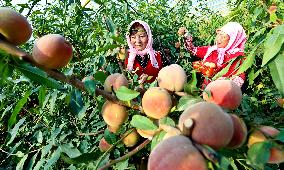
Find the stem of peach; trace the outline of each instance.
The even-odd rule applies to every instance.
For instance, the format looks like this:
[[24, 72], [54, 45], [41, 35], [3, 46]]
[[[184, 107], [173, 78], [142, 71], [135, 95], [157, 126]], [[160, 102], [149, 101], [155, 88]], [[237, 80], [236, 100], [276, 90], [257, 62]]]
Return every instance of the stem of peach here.
[[182, 134], [186, 136], [190, 136], [191, 135], [194, 124], [194, 123], [193, 119], [189, 118], [185, 120], [183, 126], [182, 130]]

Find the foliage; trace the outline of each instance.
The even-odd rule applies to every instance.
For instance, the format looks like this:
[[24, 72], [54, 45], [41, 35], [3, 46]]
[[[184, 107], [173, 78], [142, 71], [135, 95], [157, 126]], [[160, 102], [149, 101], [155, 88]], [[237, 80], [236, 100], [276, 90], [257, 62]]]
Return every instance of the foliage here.
[[[10, 0], [0, 1], [1, 6], [8, 6], [26, 15], [33, 27], [33, 36], [30, 41], [19, 47], [27, 52], [31, 53], [34, 41], [40, 36], [51, 33], [57, 33], [62, 35], [70, 41], [74, 49], [73, 59], [68, 66], [59, 70], [69, 77], [75, 76], [81, 79], [88, 76], [93, 76], [95, 80], [84, 82], [88, 92], [77, 89], [71, 85], [60, 82], [50, 77], [42, 70], [18, 59], [0, 50], [0, 167], [22, 169], [95, 169], [102, 166], [111, 160], [118, 158], [128, 153], [131, 149], [124, 147], [119, 136], [134, 126], [143, 129], [158, 129], [154, 122], [145, 116], [139, 115], [139, 111], [133, 109], [129, 110], [130, 117], [117, 134], [113, 134], [106, 130], [106, 125], [102, 118], [100, 111], [106, 99], [101, 96], [94, 95], [96, 88], [102, 89], [105, 77], [112, 73], [121, 72], [118, 61], [115, 57], [121, 47], [126, 47], [125, 36], [128, 29], [127, 25], [134, 19], [140, 19], [149, 23], [153, 32], [154, 42], [154, 48], [165, 54], [169, 48], [171, 63], [178, 63], [186, 70], [189, 81], [186, 91], [196, 96], [181, 97], [176, 109], [172, 109], [172, 119], [163, 120], [167, 124], [176, 124], [176, 118], [187, 106], [200, 100], [196, 95], [196, 84], [201, 79], [192, 72], [191, 61], [195, 60], [183, 47], [175, 48], [175, 42], [184, 43], [177, 33], [178, 27], [186, 26], [193, 36], [195, 45], [205, 45], [214, 43], [214, 34], [216, 29], [228, 21], [236, 21], [241, 23], [247, 32], [248, 38], [246, 46], [247, 62], [240, 68], [248, 73], [247, 82], [241, 107], [235, 112], [247, 122], [248, 127], [252, 129], [258, 125], [269, 125], [279, 128], [284, 128], [284, 109], [278, 106], [275, 99], [284, 96], [283, 41], [283, 29], [284, 5], [282, 1], [278, 0], [256, 1], [250, 0], [230, 2], [231, 12], [225, 16], [213, 12], [204, 6], [192, 7], [192, 1], [179, 0], [173, 5], [166, 0], [146, 1], [101, 0], [91, 1], [96, 4], [96, 8], [82, 7], [79, 0], [54, 0], [42, 5], [39, 0], [35, 1], [30, 0], [24, 4], [12, 5]], [[222, 168], [230, 166], [236, 169], [259, 169], [266, 168], [277, 169], [279, 165], [268, 165], [263, 163], [267, 158], [267, 153], [262, 152], [269, 148], [272, 142], [268, 142], [256, 146], [249, 150], [244, 146], [240, 150], [220, 151], [220, 163], [211, 166]], [[152, 147], [148, 145], [135, 155], [124, 160], [112, 166], [113, 169], [137, 169], [144, 166], [150, 149], [161, 140], [164, 135], [162, 131], [153, 138]], [[129, 73], [128, 78], [132, 80], [132, 86], [128, 89], [119, 89], [116, 93], [117, 97], [128, 104], [141, 102], [141, 96], [133, 90], [137, 83], [137, 77], [132, 77]], [[115, 146], [109, 152], [103, 153], [98, 148], [99, 141], [102, 137]], [[267, 9], [273, 3], [277, 4], [278, 8], [276, 12], [268, 13]]]

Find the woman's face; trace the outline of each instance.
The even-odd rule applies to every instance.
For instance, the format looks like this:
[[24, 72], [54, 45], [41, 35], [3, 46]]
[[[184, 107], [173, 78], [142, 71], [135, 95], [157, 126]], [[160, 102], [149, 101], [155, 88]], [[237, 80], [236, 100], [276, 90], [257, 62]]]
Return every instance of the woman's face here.
[[145, 30], [142, 26], [139, 26], [134, 28], [133, 34], [130, 35], [130, 42], [132, 46], [136, 49], [140, 51], [144, 50], [146, 47], [148, 42], [148, 38], [147, 34]]
[[229, 35], [228, 35], [224, 32], [220, 30], [217, 30], [217, 34], [216, 39], [217, 47], [220, 48], [225, 48], [228, 44], [230, 39]]

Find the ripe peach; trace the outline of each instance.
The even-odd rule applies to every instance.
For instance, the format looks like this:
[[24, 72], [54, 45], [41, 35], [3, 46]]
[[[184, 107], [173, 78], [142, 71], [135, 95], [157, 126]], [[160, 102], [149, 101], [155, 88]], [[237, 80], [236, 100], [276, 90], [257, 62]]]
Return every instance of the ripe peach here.
[[229, 115], [222, 110], [218, 105], [212, 103], [206, 102], [199, 102], [189, 107], [180, 115], [179, 120], [178, 126], [182, 132], [185, 132], [184, 126], [184, 122], [189, 119], [193, 119], [193, 126], [190, 134], [184, 134], [187, 135], [191, 135], [192, 139], [197, 142], [201, 144], [205, 144], [215, 149], [219, 149], [226, 146], [230, 141], [234, 133], [234, 129], [232, 120]]
[[1, 35], [9, 42], [15, 45], [20, 45], [24, 43], [30, 39], [32, 33], [32, 29], [26, 18], [19, 13], [15, 11], [12, 9], [5, 7], [0, 7], [0, 38], [1, 36]]
[[107, 128], [110, 132], [115, 133], [119, 130], [121, 126], [113, 126], [107, 125]]
[[233, 136], [230, 142], [227, 146], [229, 148], [237, 148], [243, 145], [246, 140], [247, 136], [247, 128], [245, 123], [241, 118], [234, 114], [230, 114], [230, 116], [233, 122], [234, 127], [234, 131]]
[[[127, 147], [132, 147], [137, 144], [139, 137], [139, 136], [136, 130], [134, 130], [124, 138], [123, 138], [122, 142], [123, 140], [123, 142], [126, 146]], [[129, 132], [125, 132], [127, 133], [122, 136], [124, 136]]]
[[108, 150], [112, 145], [108, 143], [105, 139], [106, 138], [102, 138], [99, 143], [99, 147], [102, 153], [103, 152], [104, 152]]
[[[248, 147], [252, 147], [250, 146], [252, 145], [259, 142], [263, 142], [267, 140], [266, 136], [275, 137], [279, 132], [280, 131], [275, 128], [270, 126], [262, 126], [258, 129], [254, 130], [249, 137], [248, 143]], [[270, 156], [268, 162], [268, 163], [272, 163], [271, 164], [284, 162], [284, 149], [279, 148], [275, 147], [272, 147], [270, 150]]]
[[166, 89], [170, 91], [174, 91], [178, 92], [183, 90], [184, 85], [186, 84], [187, 78], [186, 74], [184, 70], [180, 65], [176, 64], [171, 64], [171, 65], [164, 67], [159, 71], [157, 79], [159, 87], [165, 88]]
[[145, 92], [142, 98], [142, 106], [144, 111], [146, 115], [152, 118], [159, 119], [165, 117], [170, 111], [172, 106], [172, 102], [170, 94], [165, 89], [157, 87], [151, 87]]
[[114, 90], [117, 90], [122, 86], [128, 87], [128, 81], [124, 75], [119, 73], [116, 73], [109, 75], [106, 79], [104, 83], [104, 90], [110, 92], [112, 92], [112, 86]]
[[206, 170], [207, 166], [206, 162], [204, 158], [200, 153], [192, 144], [192, 143], [187, 137], [179, 135], [180, 136], [177, 136], [171, 137], [160, 142], [151, 152], [148, 161], [148, 170]]
[[103, 106], [102, 109], [102, 114], [103, 118], [107, 125], [109, 125], [113, 127], [117, 127], [124, 123], [128, 117], [128, 113], [127, 112], [126, 107], [120, 105], [112, 102], [110, 101], [106, 101]]
[[[240, 105], [242, 97], [242, 92], [239, 86], [231, 80], [216, 80], [214, 81], [213, 81], [207, 85], [203, 93], [203, 99], [209, 102], [215, 103], [216, 104], [226, 109], [236, 109]], [[206, 91], [211, 92], [211, 96], [208, 95]]]
[[147, 130], [137, 129], [138, 134], [144, 138], [148, 138], [149, 139], [153, 138], [154, 134], [155, 134], [156, 130]]
[[41, 37], [35, 42], [32, 53], [34, 59], [36, 63], [50, 69], [59, 69], [66, 66], [69, 62], [72, 56], [72, 45], [67, 41], [66, 41], [64, 37], [58, 34], [49, 34], [42, 37]]
[[116, 59], [125, 60], [127, 53], [126, 54], [126, 49], [125, 48], [122, 48], [119, 50], [119, 54], [118, 52], [116, 57], [118, 58]]
[[181, 131], [178, 129], [174, 127], [168, 125], [162, 124], [161, 124], [158, 126], [166, 132], [166, 133], [164, 137], [163, 136], [163, 140], [164, 140], [170, 137], [181, 135]]

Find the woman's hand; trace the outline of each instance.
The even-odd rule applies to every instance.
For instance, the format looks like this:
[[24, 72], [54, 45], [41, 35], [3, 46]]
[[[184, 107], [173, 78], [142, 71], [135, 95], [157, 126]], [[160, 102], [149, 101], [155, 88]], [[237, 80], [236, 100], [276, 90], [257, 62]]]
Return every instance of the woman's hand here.
[[177, 33], [179, 36], [183, 36], [189, 31], [184, 27], [180, 27]]

